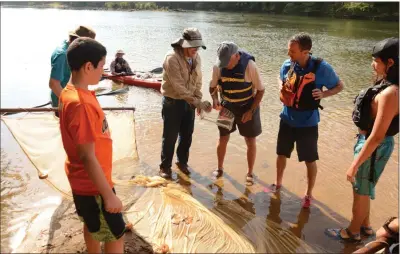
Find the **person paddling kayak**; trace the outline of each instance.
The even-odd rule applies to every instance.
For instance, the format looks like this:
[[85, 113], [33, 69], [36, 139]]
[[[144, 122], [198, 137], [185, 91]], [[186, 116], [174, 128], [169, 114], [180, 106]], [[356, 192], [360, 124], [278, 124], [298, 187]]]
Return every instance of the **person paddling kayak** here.
[[110, 68], [112, 75], [117, 75], [121, 74], [122, 75], [129, 74], [133, 74], [133, 73], [129, 65], [129, 64], [123, 57], [125, 53], [121, 50], [118, 50], [116, 53], [115, 58], [110, 65]]

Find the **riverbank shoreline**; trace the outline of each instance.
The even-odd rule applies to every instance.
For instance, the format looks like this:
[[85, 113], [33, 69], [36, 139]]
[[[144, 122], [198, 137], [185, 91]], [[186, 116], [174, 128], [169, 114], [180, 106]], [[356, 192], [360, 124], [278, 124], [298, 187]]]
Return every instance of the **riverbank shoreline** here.
[[[135, 8], [122, 8], [116, 7], [110, 8], [105, 6], [103, 7], [95, 7], [85, 6], [87, 7], [70, 6], [64, 5], [60, 3], [42, 3], [42, 5], [19, 5], [11, 3], [4, 3], [4, 2], [0, 4], [1, 8], [15, 8], [24, 9], [28, 8], [35, 9], [49, 9], [72, 10], [81, 10], [104, 11], [118, 11], [129, 12], [144, 11], [167, 12], [190, 12], [203, 11], [211, 13], [216, 13], [218, 12], [223, 13], [234, 12], [232, 13], [255, 14], [277, 15], [282, 16], [293, 16], [314, 18], [318, 18], [320, 16], [312, 15], [295, 15], [291, 14], [277, 13], [273, 11], [256, 11], [244, 10], [239, 12], [235, 11], [223, 10], [217, 10], [213, 9], [207, 10], [181, 9], [183, 8], [172, 9], [165, 7], [158, 7], [146, 9], [146, 8], [137, 9]], [[332, 19], [343, 20], [360, 20], [392, 22], [396, 22], [400, 21], [398, 16], [397, 19], [384, 17], [385, 16], [361, 16], [353, 15], [355, 16], [345, 15], [339, 16], [328, 16]]]
[[71, 10], [83, 10], [104, 11], [124, 11], [128, 12], [139, 11], [168, 11], [161, 8], [159, 9], [153, 9], [149, 10], [141, 9], [112, 9], [104, 7], [89, 7], [91, 8], [85, 7], [79, 7], [59, 6], [53, 6], [49, 4], [41, 6], [35, 6], [23, 5], [25, 6], [17, 5], [1, 4], [2, 9], [3, 8], [7, 8], [26, 9], [50, 9]]

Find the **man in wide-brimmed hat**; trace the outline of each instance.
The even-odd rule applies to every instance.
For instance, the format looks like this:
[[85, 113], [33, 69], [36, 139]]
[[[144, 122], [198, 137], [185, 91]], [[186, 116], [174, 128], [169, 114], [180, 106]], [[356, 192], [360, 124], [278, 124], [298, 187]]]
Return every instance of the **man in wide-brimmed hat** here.
[[[58, 107], [58, 98], [62, 90], [68, 82], [70, 78], [71, 73], [67, 61], [66, 52], [69, 46], [76, 38], [83, 37], [89, 37], [93, 39], [95, 38], [96, 34], [91, 28], [84, 26], [79, 26], [73, 31], [69, 31], [69, 40], [64, 40], [61, 45], [56, 48], [53, 52], [51, 58], [51, 71], [49, 83], [49, 86], [51, 90], [51, 103], [53, 107]], [[56, 113], [57, 117], [59, 115]]]
[[171, 166], [176, 140], [179, 134], [179, 142], [177, 150], [177, 166], [184, 174], [191, 174], [188, 168], [189, 150], [191, 145], [194, 126], [195, 112], [195, 108], [198, 108], [198, 113], [202, 110], [211, 111], [211, 103], [202, 100], [202, 94], [201, 90], [202, 86], [201, 60], [198, 51], [201, 48], [206, 49], [199, 30], [195, 28], [186, 28], [183, 32], [182, 36], [172, 43], [173, 50], [167, 53], [163, 65], [163, 79], [161, 89], [163, 96], [162, 104], [163, 130], [162, 146], [160, 170], [160, 176], [167, 178], [171, 178]]
[[119, 50], [116, 52], [115, 59], [111, 62], [110, 67], [110, 68], [112, 75], [116, 75], [120, 74], [122, 75], [127, 74], [131, 74], [133, 73], [130, 67], [128, 62], [123, 58], [124, 54], [125, 54], [123, 50]]

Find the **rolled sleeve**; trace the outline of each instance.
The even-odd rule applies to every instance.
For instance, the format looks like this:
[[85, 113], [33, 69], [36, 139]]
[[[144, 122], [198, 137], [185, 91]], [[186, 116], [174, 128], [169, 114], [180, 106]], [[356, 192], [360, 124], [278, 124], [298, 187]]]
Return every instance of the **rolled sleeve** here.
[[249, 76], [253, 85], [256, 90], [261, 91], [265, 90], [265, 86], [262, 81], [259, 71], [255, 62], [251, 60], [250, 60], [246, 69], [246, 72]]
[[201, 93], [202, 85], [202, 78], [201, 61], [199, 56], [198, 61], [198, 65], [196, 66], [198, 75], [197, 78], [196, 83], [196, 87], [194, 93], [195, 97], [201, 100], [203, 96], [202, 91]]
[[65, 67], [67, 64], [67, 59], [65, 54], [59, 54], [54, 57], [51, 62], [51, 73], [50, 77], [61, 82], [62, 81], [64, 77], [64, 73]]
[[323, 61], [318, 71], [320, 76], [323, 77], [324, 81], [323, 85], [328, 89], [332, 89], [336, 87], [338, 84], [340, 80], [338, 76], [334, 70], [331, 65], [324, 61]]
[[291, 66], [290, 60], [285, 60], [280, 69], [280, 77], [281, 81], [284, 81], [285, 80], [285, 76], [289, 70], [290, 68], [290, 64]]

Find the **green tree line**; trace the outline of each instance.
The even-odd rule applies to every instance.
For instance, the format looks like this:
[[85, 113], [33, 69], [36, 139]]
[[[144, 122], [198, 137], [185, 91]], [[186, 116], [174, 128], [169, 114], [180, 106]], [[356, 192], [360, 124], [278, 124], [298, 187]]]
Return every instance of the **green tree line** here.
[[19, 6], [40, 7], [96, 9], [143, 10], [160, 10], [158, 9], [179, 11], [190, 10], [217, 11], [245, 12], [266, 13], [270, 14], [291, 15], [321, 17], [364, 19], [394, 21], [399, 21], [399, 2], [2, 2], [2, 6]]

